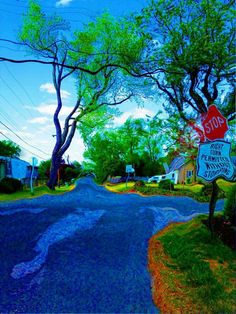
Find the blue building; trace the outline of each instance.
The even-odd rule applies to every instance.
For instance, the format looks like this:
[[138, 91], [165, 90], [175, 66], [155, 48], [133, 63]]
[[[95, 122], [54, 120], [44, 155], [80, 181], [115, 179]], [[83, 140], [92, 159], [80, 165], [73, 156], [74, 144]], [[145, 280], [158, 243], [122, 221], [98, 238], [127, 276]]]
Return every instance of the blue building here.
[[[32, 169], [32, 165], [28, 162], [25, 161], [18, 158], [4, 157], [6, 156], [0, 156], [0, 180], [6, 177], [13, 178], [20, 180], [23, 184], [28, 184], [31, 176]], [[38, 167], [34, 167], [33, 179], [36, 180], [38, 177]]]

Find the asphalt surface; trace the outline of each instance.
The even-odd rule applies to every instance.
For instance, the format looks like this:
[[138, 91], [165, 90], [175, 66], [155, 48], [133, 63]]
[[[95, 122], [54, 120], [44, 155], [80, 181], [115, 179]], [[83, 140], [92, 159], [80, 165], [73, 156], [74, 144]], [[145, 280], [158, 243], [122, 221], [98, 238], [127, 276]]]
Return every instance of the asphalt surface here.
[[[27, 313], [146, 313], [159, 313], [153, 304], [151, 294], [151, 279], [147, 269], [147, 255], [148, 239], [155, 233], [171, 222], [178, 221], [186, 221], [198, 214], [208, 212], [208, 204], [202, 204], [186, 197], [168, 197], [164, 196], [144, 197], [132, 194], [121, 195], [112, 193], [94, 184], [91, 178], [85, 178], [78, 181], [77, 186], [73, 191], [59, 196], [52, 196], [46, 195], [39, 198], [18, 201], [0, 204], [0, 312]], [[224, 201], [219, 201], [216, 209], [221, 209]]]

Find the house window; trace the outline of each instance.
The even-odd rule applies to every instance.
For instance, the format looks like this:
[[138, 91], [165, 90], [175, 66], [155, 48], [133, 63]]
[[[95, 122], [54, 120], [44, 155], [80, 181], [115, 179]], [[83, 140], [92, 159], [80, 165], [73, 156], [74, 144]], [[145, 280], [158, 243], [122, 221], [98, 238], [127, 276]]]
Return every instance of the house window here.
[[193, 175], [193, 170], [188, 170], [186, 174], [187, 179], [188, 178], [191, 178]]
[[164, 179], [167, 177], [165, 176], [160, 177], [163, 179]]
[[172, 175], [172, 178], [176, 177], [175, 176], [174, 172]]

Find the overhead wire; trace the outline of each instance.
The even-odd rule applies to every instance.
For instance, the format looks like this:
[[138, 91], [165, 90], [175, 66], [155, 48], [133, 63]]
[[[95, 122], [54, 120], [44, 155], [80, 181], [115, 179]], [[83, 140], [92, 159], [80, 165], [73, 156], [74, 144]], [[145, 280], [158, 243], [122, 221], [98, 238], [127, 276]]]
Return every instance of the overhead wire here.
[[[14, 124], [14, 128], [20, 130], [20, 128], [17, 122], [16, 122], [11, 115], [11, 117], [7, 114], [9, 113], [4, 112], [4, 113], [8, 120], [11, 120], [11, 123], [9, 124]], [[0, 94], [0, 96], [6, 103], [14, 108], [18, 115], [19, 115], [19, 113], [17, 109], [10, 103], [6, 97]], [[3, 116], [3, 108], [1, 108], [1, 113]]]
[[6, 63], [4, 63], [4, 65], [10, 75], [17, 83], [22, 89], [32, 104], [35, 105], [31, 97], [27, 91], [24, 87], [15, 76], [10, 70]]
[[[69, 9], [66, 9], [62, 7], [53, 6], [49, 6], [43, 5], [42, 8], [44, 10], [46, 9], [51, 10], [56, 10], [61, 11], [58, 13], [63, 14], [80, 13], [82, 12], [77, 12], [73, 10]], [[13, 4], [9, 3], [4, 3], [6, 2], [1, 1], [0, 5], [4, 5], [12, 7], [15, 9], [17, 7], [25, 9], [29, 9], [28, 8], [27, 4], [26, 6], [17, 4], [17, 6]], [[76, 7], [76, 10], [82, 10], [93, 13], [97, 13], [97, 11], [92, 10], [88, 8], [79, 6], [80, 7]], [[64, 9], [63, 10], [63, 11], [60, 10]]]
[[[31, 117], [32, 119], [33, 117], [32, 113], [28, 110], [29, 109], [25, 107], [24, 103], [20, 97], [16, 93], [3, 78], [1, 75], [0, 78], [3, 82], [8, 88], [15, 96], [20, 102], [23, 106], [24, 109], [26, 109], [24, 110], [28, 112]], [[28, 118], [23, 114], [26, 119]]]
[[[21, 13], [13, 12], [3, 9], [0, 8], [0, 11], [10, 14], [17, 15], [17, 16], [21, 16], [23, 14]], [[85, 22], [80, 20], [75, 20], [66, 18], [65, 20], [69, 22], [75, 22], [83, 24]], [[94, 16], [90, 15], [84, 14], [81, 12], [76, 13], [79, 14], [89, 18], [93, 19], [97, 16], [95, 14]], [[33, 17], [37, 15], [32, 14], [29, 16], [33, 16]], [[62, 14], [60, 11], [60, 15]], [[67, 13], [70, 14], [72, 13]]]
[[[20, 145], [16, 143], [20, 148], [39, 158], [45, 161], [46, 161], [46, 159], [39, 155], [35, 153], [34, 153], [31, 151]], [[3, 136], [7, 139], [15, 143], [12, 139], [7, 136], [1, 131], [0, 130], [0, 134], [2, 134], [2, 136]]]
[[[20, 82], [10, 70], [6, 63], [4, 63], [4, 65], [10, 75], [16, 82], [24, 92], [27, 97], [31, 103], [32, 105], [32, 106], [36, 108], [36, 105], [32, 99], [30, 95], [23, 85]], [[39, 111], [38, 110], [39, 115], [41, 115], [43, 117], [42, 113]]]
[[16, 133], [9, 127], [4, 123], [1, 120], [0, 123], [11, 132], [18, 138], [27, 145], [37, 150], [46, 155], [50, 156], [51, 155], [46, 152], [40, 149], [35, 146], [30, 144], [26, 141], [20, 136]]
[[4, 116], [3, 112], [0, 112], [0, 116], [2, 116], [7, 122], [8, 123], [15, 129], [17, 129], [15, 130], [20, 132], [20, 129], [15, 126], [13, 122], [12, 123], [8, 115], [7, 116], [6, 112]]

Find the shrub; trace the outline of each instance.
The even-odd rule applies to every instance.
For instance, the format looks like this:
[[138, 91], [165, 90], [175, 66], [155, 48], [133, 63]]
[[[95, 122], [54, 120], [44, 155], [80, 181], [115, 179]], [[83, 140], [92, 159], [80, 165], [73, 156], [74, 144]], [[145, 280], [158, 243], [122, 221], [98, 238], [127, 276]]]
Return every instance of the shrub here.
[[141, 180], [140, 181], [136, 181], [134, 185], [134, 188], [141, 187], [145, 187], [145, 182]]
[[202, 179], [198, 178], [197, 180], [197, 184], [204, 184], [204, 181]]
[[172, 181], [168, 179], [166, 180], [164, 180], [160, 181], [159, 185], [159, 189], [167, 190], [172, 191], [174, 190], [174, 185]]
[[210, 196], [212, 193], [212, 184], [204, 184], [204, 185], [201, 191], [202, 195], [206, 196]]
[[[204, 196], [208, 196], [211, 197], [213, 188], [212, 189], [212, 184], [204, 184], [203, 188], [202, 189], [200, 194]], [[225, 196], [225, 194], [223, 190], [221, 189], [219, 189], [218, 194], [218, 199], [220, 198], [224, 198]]]
[[71, 181], [71, 180], [77, 178], [80, 173], [80, 169], [78, 169], [67, 167], [66, 169], [65, 167], [65, 172], [63, 178], [63, 180], [68, 182]]
[[224, 214], [225, 218], [231, 222], [232, 224], [232, 225], [236, 226], [236, 185], [234, 185], [227, 194], [227, 197], [224, 208]]
[[10, 194], [15, 192], [21, 189], [22, 187], [21, 181], [13, 178], [3, 178], [0, 182], [0, 191], [1, 193], [5, 193]]
[[187, 178], [186, 182], [188, 183], [186, 184], [190, 184], [192, 180], [190, 179], [192, 178]]

